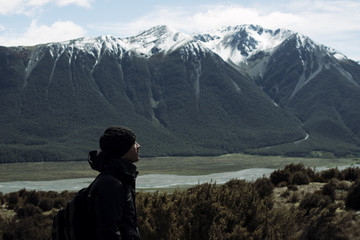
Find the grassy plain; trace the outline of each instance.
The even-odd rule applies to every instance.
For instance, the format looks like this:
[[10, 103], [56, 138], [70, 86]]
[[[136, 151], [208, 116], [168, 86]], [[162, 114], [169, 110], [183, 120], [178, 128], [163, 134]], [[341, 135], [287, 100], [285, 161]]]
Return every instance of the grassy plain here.
[[[318, 167], [323, 166], [328, 167], [332, 167], [348, 165], [360, 163], [360, 158], [304, 158], [273, 156], [264, 156], [240, 154], [230, 154], [219, 156], [201, 156], [179, 157], [165, 157], [143, 158], [136, 164], [141, 175], [150, 174], [166, 174], [189, 175], [200, 175], [223, 172], [236, 171], [252, 168], [270, 168], [277, 169], [282, 168], [286, 165], [293, 163], [302, 163], [307, 167]], [[98, 173], [91, 169], [86, 160], [74, 162], [44, 162], [20, 163], [0, 164], [0, 182], [15, 181], [36, 181], [78, 178], [95, 177]]]

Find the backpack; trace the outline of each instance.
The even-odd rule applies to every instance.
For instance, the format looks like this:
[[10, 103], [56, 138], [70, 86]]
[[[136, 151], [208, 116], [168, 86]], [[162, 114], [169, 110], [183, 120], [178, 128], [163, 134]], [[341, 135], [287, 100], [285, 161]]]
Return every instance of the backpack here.
[[95, 225], [95, 219], [92, 208], [90, 208], [93, 198], [90, 194], [91, 184], [89, 187], [81, 189], [74, 198], [67, 203], [65, 208], [59, 210], [55, 216], [53, 220], [52, 231], [52, 240], [63, 240], [96, 239], [97, 235]]

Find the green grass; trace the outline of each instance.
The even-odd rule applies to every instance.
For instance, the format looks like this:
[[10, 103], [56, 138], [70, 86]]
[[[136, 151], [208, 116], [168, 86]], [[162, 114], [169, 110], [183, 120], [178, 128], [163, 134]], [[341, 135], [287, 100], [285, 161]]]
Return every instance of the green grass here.
[[[302, 163], [307, 167], [312, 167], [322, 166], [333, 167], [360, 163], [360, 158], [302, 158], [274, 156], [263, 156], [239, 154], [230, 154], [228, 155], [204, 157], [206, 156], [186, 157], [165, 157], [143, 158], [136, 164], [141, 175], [150, 174], [167, 174], [190, 175], [200, 175], [223, 172], [236, 171], [252, 168], [270, 168], [277, 169], [282, 168], [286, 165], [293, 163]], [[20, 181], [51, 180], [90, 177], [95, 177], [98, 173], [92, 170], [86, 161], [79, 161], [75, 162], [46, 162], [24, 163], [18, 163], [0, 164], [0, 182], [13, 181]]]

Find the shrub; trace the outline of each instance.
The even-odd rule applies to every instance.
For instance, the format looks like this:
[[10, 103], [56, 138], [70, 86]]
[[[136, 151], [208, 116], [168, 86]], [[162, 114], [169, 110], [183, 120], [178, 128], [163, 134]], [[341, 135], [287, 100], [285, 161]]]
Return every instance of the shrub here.
[[31, 204], [35, 206], [37, 206], [38, 205], [40, 200], [40, 196], [39, 192], [35, 191], [31, 191], [26, 194], [25, 204]]
[[267, 196], [270, 196], [273, 192], [274, 187], [270, 179], [266, 178], [258, 178], [254, 183], [255, 188], [259, 194], [260, 197], [263, 198]]
[[52, 223], [53, 215], [42, 215], [38, 214], [31, 217], [27, 217], [20, 219], [13, 218], [5, 222], [3, 226], [3, 240], [21, 240], [25, 239], [38, 240], [46, 240], [50, 239], [51, 233], [51, 227]]
[[8, 209], [15, 209], [19, 201], [19, 199], [17, 193], [13, 192], [14, 193], [10, 193], [8, 196], [7, 203], [8, 201]]
[[322, 189], [322, 194], [326, 196], [329, 196], [332, 201], [334, 202], [336, 194], [335, 191], [335, 186], [333, 184], [329, 183], [328, 183], [324, 185]]
[[319, 240], [326, 240], [330, 239], [343, 240], [349, 240], [340, 222], [334, 222], [336, 206], [331, 206], [323, 209], [318, 214], [311, 217], [309, 223], [305, 227], [303, 231], [300, 239]]
[[290, 173], [301, 172], [306, 172], [306, 170], [303, 164], [301, 163], [297, 164], [290, 164], [285, 166], [284, 170], [290, 172]]
[[23, 207], [19, 208], [16, 212], [16, 214], [17, 218], [21, 219], [22, 218], [29, 217], [33, 216], [37, 214], [42, 214], [43, 211], [38, 207], [31, 204], [27, 204]]
[[2, 192], [0, 192], [0, 205], [3, 205], [5, 202], [4, 196]]
[[290, 178], [290, 183], [296, 185], [306, 185], [310, 183], [310, 179], [306, 173], [301, 171], [300, 171], [293, 173]]
[[53, 205], [52, 206], [52, 201], [47, 198], [43, 199], [42, 199], [39, 204], [39, 208], [44, 211], [48, 211], [52, 209]]
[[25, 198], [28, 192], [25, 188], [22, 189], [18, 191], [18, 196], [21, 198]]
[[338, 168], [333, 168], [326, 170], [322, 171], [320, 175], [321, 175], [322, 178], [326, 180], [330, 180], [334, 178], [339, 179], [341, 175], [340, 170], [339, 172]]
[[59, 209], [65, 207], [67, 201], [64, 199], [66, 198], [60, 197], [56, 199], [55, 198], [53, 205], [53, 207]]
[[345, 206], [348, 208], [350, 208], [356, 210], [360, 210], [360, 181], [358, 180], [357, 180], [350, 189], [347, 195], [345, 202]]
[[276, 186], [277, 186], [281, 183], [284, 182], [288, 183], [290, 175], [290, 172], [285, 170], [276, 170], [270, 174], [270, 179], [272, 183]]
[[351, 167], [349, 168], [347, 168], [342, 171], [341, 172], [341, 177], [343, 180], [354, 181], [358, 179], [359, 179], [360, 175], [360, 168], [356, 167], [357, 168]]
[[300, 202], [299, 208], [303, 210], [307, 210], [307, 212], [308, 214], [310, 210], [316, 208], [320, 208], [322, 209], [326, 207], [330, 204], [332, 203], [332, 202], [329, 196], [326, 196], [316, 193], [312, 194], [310, 194], [306, 195], [304, 199]]

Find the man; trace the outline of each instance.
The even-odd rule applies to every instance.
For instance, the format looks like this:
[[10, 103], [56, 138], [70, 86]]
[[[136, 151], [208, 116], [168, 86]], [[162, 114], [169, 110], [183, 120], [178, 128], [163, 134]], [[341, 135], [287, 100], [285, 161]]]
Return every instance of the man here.
[[140, 146], [136, 141], [136, 137], [130, 130], [123, 127], [116, 126], [107, 128], [100, 138], [99, 142], [101, 151], [91, 151], [89, 154], [89, 163], [92, 168], [100, 172], [91, 186], [90, 195], [92, 200], [90, 204], [92, 208], [95, 219], [96, 230], [98, 239], [109, 239], [113, 240], [128, 239], [140, 239], [140, 236], [137, 225], [137, 215], [135, 203], [135, 181], [138, 173], [136, 167], [133, 163], [139, 161], [139, 152]]

